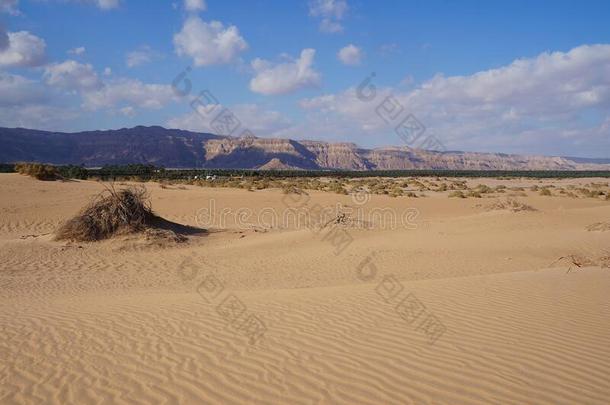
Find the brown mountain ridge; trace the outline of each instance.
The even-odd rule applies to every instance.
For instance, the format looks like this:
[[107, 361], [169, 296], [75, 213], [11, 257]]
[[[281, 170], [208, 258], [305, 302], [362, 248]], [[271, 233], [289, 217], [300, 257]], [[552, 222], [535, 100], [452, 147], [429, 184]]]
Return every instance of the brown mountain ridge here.
[[320, 141], [299, 141], [290, 139], [247, 137], [238, 138], [159, 127], [138, 126], [133, 128], [72, 133], [56, 132], [16, 128], [0, 128], [0, 162], [35, 161], [56, 164], [81, 164], [92, 167], [114, 164], [143, 163], [176, 168], [298, 169], [392, 170], [409, 169], [492, 170], [610, 170], [610, 160], [505, 154], [450, 151], [446, 152], [432, 151], [402, 147], [387, 147], [371, 149], [361, 148], [352, 143], [332, 143]]

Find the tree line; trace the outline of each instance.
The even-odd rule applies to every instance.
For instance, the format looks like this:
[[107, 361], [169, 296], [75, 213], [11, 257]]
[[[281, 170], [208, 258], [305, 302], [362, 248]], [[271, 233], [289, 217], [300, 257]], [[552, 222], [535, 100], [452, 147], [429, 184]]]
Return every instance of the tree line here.
[[[77, 179], [100, 178], [104, 180], [131, 177], [136, 177], [142, 180], [172, 180], [202, 178], [207, 176], [230, 177], [288, 178], [293, 177], [329, 177], [344, 178], [387, 177], [397, 178], [404, 177], [460, 177], [471, 178], [475, 177], [538, 178], [563, 178], [610, 177], [610, 171], [598, 171], [588, 170], [584, 171], [552, 170], [450, 170], [428, 169], [390, 170], [355, 171], [349, 170], [264, 170], [242, 169], [168, 169], [164, 167], [147, 164], [129, 164], [125, 165], [108, 165], [98, 168], [87, 168], [83, 166], [71, 165], [54, 165], [61, 177]], [[16, 173], [15, 164], [0, 163], [0, 173]]]

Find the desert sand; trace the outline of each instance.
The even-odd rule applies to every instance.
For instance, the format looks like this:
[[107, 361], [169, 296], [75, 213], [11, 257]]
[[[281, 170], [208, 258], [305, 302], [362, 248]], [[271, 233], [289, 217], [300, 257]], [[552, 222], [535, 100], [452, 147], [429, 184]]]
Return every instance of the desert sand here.
[[[593, 224], [610, 222], [610, 201], [542, 196], [532, 193], [518, 199], [537, 209], [533, 211], [486, 210], [485, 206], [498, 198], [456, 199], [437, 192], [423, 199], [374, 195], [355, 202], [353, 196], [311, 191], [306, 205], [370, 211], [387, 207], [398, 215], [408, 212], [408, 223], [388, 224], [378, 216], [316, 228], [293, 222], [251, 221], [259, 212], [280, 213], [299, 198], [271, 189], [258, 191], [190, 186], [161, 188], [157, 183], [147, 183], [154, 211], [171, 222], [206, 228], [206, 233], [189, 236], [189, 242], [166, 246], [134, 236], [92, 243], [56, 242], [52, 232], [104, 188], [96, 181], [43, 182], [15, 174], [1, 174], [0, 189], [0, 403], [5, 404], [200, 404], [608, 404], [610, 398], [610, 269], [606, 267], [610, 246], [610, 230]], [[505, 180], [504, 184], [552, 184], [587, 182], [595, 179], [573, 180]], [[350, 238], [349, 244], [328, 236], [333, 229]], [[210, 212], [212, 199], [218, 212], [229, 208], [240, 216]], [[242, 326], [243, 318], [260, 322], [255, 330]], [[475, 183], [497, 184], [503, 180], [470, 180]], [[230, 300], [239, 304], [227, 310]]]

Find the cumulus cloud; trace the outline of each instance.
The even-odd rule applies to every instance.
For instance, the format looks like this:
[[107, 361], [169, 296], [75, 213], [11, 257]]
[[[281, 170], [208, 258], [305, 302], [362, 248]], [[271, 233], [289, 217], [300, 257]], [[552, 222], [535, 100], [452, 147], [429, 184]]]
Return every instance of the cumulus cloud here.
[[170, 85], [158, 84], [147, 84], [138, 80], [130, 79], [118, 79], [105, 84], [99, 90], [87, 92], [83, 94], [85, 108], [91, 110], [121, 108], [128, 106], [150, 109], [160, 109], [175, 99], [173, 91]]
[[63, 105], [55, 96], [54, 92], [39, 82], [17, 75], [0, 72], [0, 120], [2, 126], [13, 127], [56, 129], [77, 117], [76, 111]]
[[103, 85], [93, 67], [89, 64], [82, 64], [72, 60], [68, 60], [64, 62], [53, 64], [45, 67], [44, 76], [45, 81], [48, 85], [67, 90], [80, 91], [87, 91], [100, 89]]
[[188, 56], [193, 58], [195, 66], [204, 66], [226, 64], [235, 60], [240, 53], [246, 50], [248, 46], [246, 42], [239, 32], [237, 26], [229, 26], [225, 28], [221, 22], [216, 21], [212, 21], [208, 23], [196, 16], [191, 16], [185, 22], [180, 32], [174, 35], [174, 43], [176, 51], [180, 56]]
[[333, 33], [342, 32], [344, 28], [340, 22], [343, 18], [348, 9], [348, 5], [346, 0], [311, 0], [309, 3], [309, 12], [310, 16], [316, 17], [321, 19], [319, 26], [320, 32]]
[[361, 63], [363, 56], [363, 51], [358, 47], [352, 44], [350, 44], [340, 49], [337, 55], [338, 59], [345, 65], [358, 65]]
[[[54, 1], [62, 2], [85, 3], [92, 4], [103, 10], [108, 10], [118, 8], [122, 0], [56, 0]], [[0, 12], [7, 13], [11, 15], [20, 15], [21, 13], [18, 7], [19, 5], [19, 0], [0, 0]]]
[[68, 54], [74, 55], [77, 56], [83, 55], [86, 51], [86, 49], [84, 46], [80, 46], [82, 47], [79, 47], [68, 50]]
[[7, 106], [11, 105], [16, 106], [21, 106], [28, 103], [38, 103], [46, 98], [45, 91], [39, 83], [19, 75], [16, 75], [0, 72], [0, 106]]
[[33, 105], [0, 107], [0, 121], [4, 127], [18, 127], [32, 129], [55, 130], [65, 130], [68, 125], [80, 116], [80, 112], [72, 108], [63, 106], [55, 106], [44, 104], [31, 104]]
[[273, 95], [290, 93], [302, 88], [319, 86], [321, 75], [313, 68], [313, 64], [316, 50], [308, 48], [301, 51], [300, 58], [276, 64], [257, 58], [251, 64], [256, 74], [250, 81], [250, 89], [255, 92], [267, 95]]
[[161, 53], [154, 51], [150, 46], [143, 46], [126, 54], [126, 65], [131, 68], [134, 67], [152, 62], [153, 60], [161, 57]]
[[578, 153], [570, 147], [581, 148], [583, 144], [602, 146], [600, 135], [603, 124], [590, 117], [599, 115], [601, 122], [610, 118], [610, 45], [584, 45], [565, 52], [545, 52], [533, 58], [518, 59], [504, 67], [483, 71], [467, 76], [436, 76], [410, 91], [376, 87], [376, 98], [369, 102], [362, 101], [357, 95], [357, 85], [337, 94], [330, 94], [301, 101], [301, 106], [315, 117], [316, 121], [333, 122], [337, 130], [360, 134], [362, 140], [373, 135], [385, 134], [384, 143], [399, 143], [393, 131], [398, 122], [386, 123], [376, 112], [377, 107], [390, 95], [399, 103], [403, 116], [411, 112], [436, 136], [451, 148], [473, 150], [504, 150], [522, 153], [534, 150], [547, 150], [551, 146], [564, 153]]
[[[293, 125], [290, 119], [286, 117], [279, 112], [261, 107], [261, 106], [253, 104], [241, 104], [229, 107], [229, 109], [241, 124], [233, 135], [238, 136], [243, 130], [248, 129], [257, 136], [268, 137], [279, 136], [278, 134], [285, 130]], [[197, 110], [168, 120], [166, 124], [168, 127], [199, 132], [215, 132], [211, 123], [220, 111], [227, 107], [220, 104], [216, 105], [211, 104], [198, 106]]]
[[0, 66], [17, 67], [31, 67], [38, 66], [44, 63], [45, 57], [46, 44], [44, 40], [26, 31], [20, 31], [18, 32], [9, 32], [5, 38], [8, 38], [8, 44], [5, 43], [4, 49], [0, 48]]
[[185, 0], [184, 3], [185, 10], [189, 12], [196, 12], [205, 11], [207, 7], [205, 0]]

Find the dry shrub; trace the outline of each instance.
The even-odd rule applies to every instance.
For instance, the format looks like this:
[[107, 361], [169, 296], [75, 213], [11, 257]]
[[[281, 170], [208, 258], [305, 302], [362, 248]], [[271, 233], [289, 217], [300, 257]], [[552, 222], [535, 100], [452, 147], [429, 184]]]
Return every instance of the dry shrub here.
[[466, 195], [461, 191], [453, 191], [455, 192], [451, 192], [448, 197], [451, 198], [466, 198]]
[[370, 228], [370, 224], [368, 222], [364, 221], [354, 218], [352, 218], [350, 214], [341, 212], [336, 215], [336, 216], [325, 223], [324, 224], [320, 224], [320, 228], [323, 229], [327, 228], [329, 226], [339, 226], [343, 228], [358, 228], [363, 229]]
[[507, 210], [512, 212], [531, 211], [536, 211], [536, 209], [526, 204], [514, 199], [508, 198], [505, 200], [497, 201], [487, 206], [487, 210]]
[[566, 262], [570, 265], [567, 271], [569, 273], [572, 268], [572, 266], [576, 266], [577, 268], [593, 266], [597, 264], [590, 258], [582, 255], [576, 254], [570, 254], [572, 255], [563, 256], [559, 258], [548, 267], [553, 267], [557, 263]]
[[52, 181], [57, 180], [61, 178], [58, 171], [55, 167], [51, 165], [47, 165], [39, 163], [32, 163], [23, 162], [15, 164], [15, 170], [19, 173], [23, 175], [27, 175], [34, 178], [39, 179], [37, 180]]
[[559, 258], [548, 267], [552, 267], [556, 264], [561, 263], [567, 263], [569, 266], [567, 272], [568, 273], [572, 270], [572, 266], [576, 266], [577, 268], [590, 267], [599, 267], [603, 269], [610, 268], [610, 255], [608, 251], [604, 251], [601, 255], [587, 256], [580, 254], [572, 254], [565, 256]]
[[56, 233], [56, 240], [93, 241], [105, 239], [117, 234], [138, 232], [146, 230], [157, 217], [153, 213], [150, 207], [148, 192], [144, 187], [130, 187], [117, 191], [111, 186], [93, 199], [79, 214], [62, 225]]

